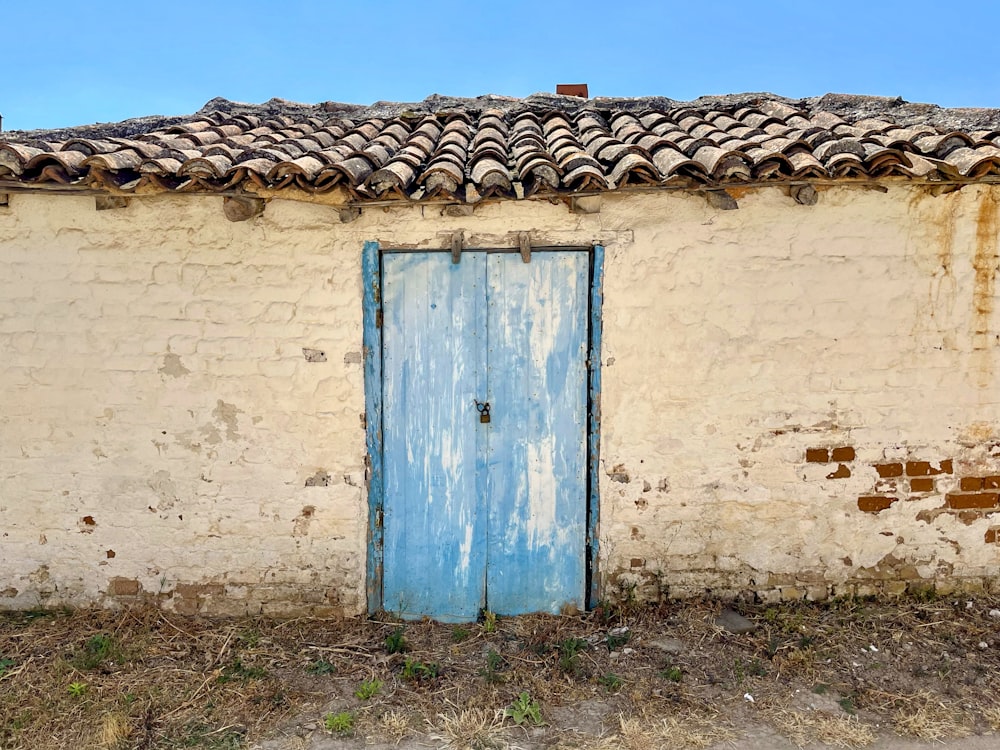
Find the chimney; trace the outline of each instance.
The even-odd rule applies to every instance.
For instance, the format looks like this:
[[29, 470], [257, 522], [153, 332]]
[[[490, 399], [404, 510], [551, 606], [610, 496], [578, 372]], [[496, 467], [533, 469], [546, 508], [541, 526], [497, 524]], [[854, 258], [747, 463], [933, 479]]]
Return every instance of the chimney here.
[[556, 94], [565, 95], [579, 97], [586, 99], [589, 98], [588, 85], [584, 83], [585, 84], [558, 84], [556, 88]]

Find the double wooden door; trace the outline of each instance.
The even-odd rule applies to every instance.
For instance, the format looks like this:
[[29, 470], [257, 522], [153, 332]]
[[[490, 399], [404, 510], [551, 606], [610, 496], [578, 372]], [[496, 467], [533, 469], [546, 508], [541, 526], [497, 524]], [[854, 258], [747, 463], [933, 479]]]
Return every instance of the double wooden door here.
[[426, 616], [445, 621], [470, 621], [484, 608], [500, 614], [561, 611], [567, 605], [584, 608], [586, 579], [587, 471], [587, 373], [589, 254], [578, 251], [535, 252], [528, 263], [512, 253], [464, 252], [458, 264], [446, 253], [385, 252], [382, 259], [383, 607], [408, 619]]

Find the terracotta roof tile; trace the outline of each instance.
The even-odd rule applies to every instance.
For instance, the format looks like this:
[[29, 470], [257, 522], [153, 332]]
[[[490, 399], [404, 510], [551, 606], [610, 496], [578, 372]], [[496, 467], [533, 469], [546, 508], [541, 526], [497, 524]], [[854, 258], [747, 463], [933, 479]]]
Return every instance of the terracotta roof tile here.
[[592, 99], [537, 94], [525, 100], [490, 97], [464, 101], [434, 97], [415, 105], [301, 105], [274, 100], [263, 105], [243, 105], [216, 99], [192, 117], [153, 118], [59, 131], [0, 133], [0, 184], [30, 186], [46, 183], [134, 190], [142, 187], [176, 191], [298, 188], [319, 193], [343, 185], [353, 200], [522, 198], [536, 193], [614, 190], [632, 185], [702, 187], [796, 179], [905, 179], [973, 181], [1000, 175], [1000, 114], [995, 110], [950, 110], [880, 98], [828, 94], [818, 99], [792, 100], [766, 94], [746, 94], [681, 103], [665, 99]]

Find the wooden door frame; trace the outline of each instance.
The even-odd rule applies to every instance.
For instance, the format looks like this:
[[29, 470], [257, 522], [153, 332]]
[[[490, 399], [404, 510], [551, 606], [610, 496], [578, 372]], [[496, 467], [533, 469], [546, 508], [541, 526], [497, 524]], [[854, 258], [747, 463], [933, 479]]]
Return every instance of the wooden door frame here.
[[[382, 263], [383, 249], [377, 241], [366, 241], [362, 249], [364, 386], [365, 392], [366, 466], [366, 482], [368, 512], [366, 583], [368, 612], [373, 613], [383, 610], [383, 471], [384, 463], [382, 433]], [[586, 601], [588, 609], [596, 605], [600, 594], [598, 570], [599, 552], [599, 486], [601, 362], [602, 319], [604, 268], [604, 247], [596, 244], [592, 246], [561, 246], [536, 250], [566, 250], [588, 252], [590, 260], [589, 320], [587, 366], [588, 378], [587, 480], [586, 541]], [[467, 248], [471, 252], [518, 252], [518, 248]], [[431, 249], [418, 252], [437, 252]]]

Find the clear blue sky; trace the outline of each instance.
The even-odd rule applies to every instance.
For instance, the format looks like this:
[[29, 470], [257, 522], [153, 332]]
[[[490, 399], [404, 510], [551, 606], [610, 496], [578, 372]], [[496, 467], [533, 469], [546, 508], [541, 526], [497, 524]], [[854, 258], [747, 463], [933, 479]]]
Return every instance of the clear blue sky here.
[[4, 130], [76, 125], [153, 114], [188, 114], [215, 96], [256, 103], [275, 97], [310, 103], [329, 100], [366, 104], [379, 100], [418, 101], [433, 93], [467, 97], [488, 93], [518, 96], [553, 90], [557, 83], [588, 82], [592, 96], [665, 95], [676, 99], [748, 91], [769, 91], [795, 98], [832, 92], [886, 95], [950, 106], [1000, 106], [1000, 3], [989, 0], [970, 5], [940, 0], [715, 0], [607, 2], [544, 0], [485, 2], [481, 0], [338, 1], [270, 0], [172, 0], [168, 2], [51, 1], [46, 3], [5, 0], [2, 10], [0, 102]]

